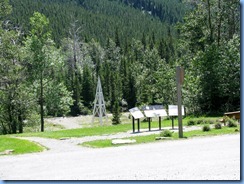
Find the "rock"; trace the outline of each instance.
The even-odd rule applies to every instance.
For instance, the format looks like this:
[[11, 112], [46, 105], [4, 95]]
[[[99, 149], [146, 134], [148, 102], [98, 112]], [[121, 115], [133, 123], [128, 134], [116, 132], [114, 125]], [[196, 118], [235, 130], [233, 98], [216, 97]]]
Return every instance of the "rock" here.
[[6, 150], [5, 149], [4, 154], [9, 155], [13, 153], [15, 151], [13, 150]]
[[131, 144], [136, 142], [136, 140], [132, 139], [134, 140], [128, 139], [114, 139], [113, 141], [112, 139], [112, 144]]
[[66, 140], [71, 138], [68, 137], [63, 137], [58, 140]]
[[171, 137], [155, 137], [155, 140], [166, 140], [171, 139]]

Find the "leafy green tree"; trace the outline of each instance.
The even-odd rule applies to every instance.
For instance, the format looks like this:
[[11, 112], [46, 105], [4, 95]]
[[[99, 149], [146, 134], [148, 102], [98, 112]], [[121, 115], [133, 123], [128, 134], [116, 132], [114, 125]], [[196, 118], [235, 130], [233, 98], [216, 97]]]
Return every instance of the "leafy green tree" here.
[[[26, 59], [27, 73], [29, 82], [36, 90], [35, 92], [38, 103], [40, 107], [41, 131], [44, 131], [44, 121], [45, 109], [49, 110], [49, 114], [54, 114], [56, 115], [60, 113], [62, 114], [67, 112], [67, 105], [70, 105], [71, 100], [70, 98], [70, 94], [59, 81], [60, 79], [57, 73], [63, 65], [63, 58], [62, 58], [59, 50], [55, 47], [54, 42], [50, 38], [49, 25], [49, 21], [42, 13], [35, 12], [34, 15], [30, 19], [31, 27], [31, 31], [25, 42], [25, 46], [27, 55]], [[60, 87], [60, 91], [56, 88], [50, 88], [50, 84], [56, 85]], [[50, 90], [54, 90], [51, 93]], [[55, 111], [54, 108], [58, 108]], [[53, 97], [53, 99], [50, 98]]]
[[[33, 108], [33, 104], [35, 104], [32, 99], [32, 93], [28, 91], [28, 87], [27, 87], [25, 82], [26, 78], [25, 73], [25, 68], [23, 65], [23, 55], [24, 55], [20, 40], [20, 32], [14, 30], [10, 30], [6, 24], [4, 26], [1, 21], [0, 28], [0, 78], [0, 112], [1, 110], [0, 119], [0, 134], [15, 133], [22, 133], [24, 125], [24, 120], [28, 119], [28, 116]], [[11, 13], [11, 6], [9, 6], [8, 1], [0, 1], [0, 10], [1, 18], [5, 18], [7, 14]]]
[[[240, 87], [240, 59], [239, 54], [240, 40], [238, 40], [240, 32], [240, 27], [238, 21], [240, 19], [239, 2], [235, 0], [230, 1], [222, 0], [215, 1], [211, 0], [204, 1], [202, 0], [197, 5], [194, 11], [191, 12], [184, 18], [185, 22], [180, 25], [181, 40], [179, 41], [178, 50], [181, 56], [179, 60], [187, 72], [186, 79], [188, 83], [186, 84], [187, 88], [183, 93], [187, 94], [187, 98], [185, 98], [190, 105], [193, 111], [198, 110], [199, 113], [207, 113], [211, 114], [222, 113], [225, 111], [235, 110], [240, 108], [240, 95], [239, 91]], [[194, 102], [190, 103], [189, 97], [191, 97]], [[235, 85], [235, 89], [231, 88]], [[232, 85], [227, 85], [228, 82]], [[198, 108], [193, 108], [194, 105]], [[225, 77], [227, 73], [228, 77]], [[230, 50], [232, 51], [230, 55]]]

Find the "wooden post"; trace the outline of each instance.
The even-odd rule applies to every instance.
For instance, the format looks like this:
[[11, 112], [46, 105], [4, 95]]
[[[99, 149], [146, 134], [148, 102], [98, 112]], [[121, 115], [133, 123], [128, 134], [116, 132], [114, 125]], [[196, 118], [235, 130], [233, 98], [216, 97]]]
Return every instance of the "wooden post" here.
[[172, 129], [174, 129], [174, 118], [175, 117], [171, 116], [172, 122]]
[[149, 116], [149, 132], [151, 129], [151, 118]]
[[133, 134], [135, 131], [135, 120], [133, 116], [132, 121]]
[[140, 119], [137, 119], [137, 122], [138, 126], [137, 124], [138, 128], [138, 132], [140, 132]]
[[181, 90], [181, 86], [183, 82], [184, 74], [183, 68], [182, 68], [179, 66], [177, 66], [176, 69], [176, 74], [177, 90], [177, 95], [178, 111], [178, 122], [179, 134], [179, 138], [183, 138], [183, 134], [182, 119], [182, 105]]
[[161, 117], [159, 115], [159, 130], [161, 130]]

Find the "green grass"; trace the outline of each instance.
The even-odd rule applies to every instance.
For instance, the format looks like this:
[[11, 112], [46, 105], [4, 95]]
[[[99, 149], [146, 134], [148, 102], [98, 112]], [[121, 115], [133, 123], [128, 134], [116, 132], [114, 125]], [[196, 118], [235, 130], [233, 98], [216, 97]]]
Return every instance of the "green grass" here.
[[0, 139], [0, 152], [4, 152], [6, 150], [14, 150], [13, 154], [22, 154], [27, 153], [40, 152], [44, 150], [44, 148], [32, 142], [25, 140], [14, 138], [7, 137], [1, 136]]
[[[14, 136], [31, 137], [37, 137], [52, 138], [57, 139], [65, 137], [78, 137], [91, 136], [109, 134], [115, 134], [121, 132], [125, 132], [131, 130], [132, 132], [132, 123], [130, 122], [128, 123], [117, 125], [111, 125], [91, 127], [76, 129], [63, 130], [53, 131], [40, 132], [30, 133], [17, 134]], [[165, 119], [163, 120], [162, 121], [162, 127], [171, 127], [172, 125], [172, 120], [170, 119]], [[140, 122], [140, 129], [148, 129], [148, 122]], [[153, 123], [152, 121], [151, 123], [151, 127], [154, 128], [158, 128], [158, 119], [154, 119]], [[183, 121], [183, 125], [186, 126], [189, 119], [190, 118], [184, 118]], [[174, 120], [174, 126], [177, 127], [178, 125], [178, 121], [176, 117]], [[137, 122], [136, 120], [135, 124], [136, 132], [137, 130]], [[206, 118], [204, 117], [201, 117], [197, 118], [194, 119]], [[219, 118], [214, 118], [217, 119]]]
[[[211, 129], [211, 130], [207, 132], [203, 132], [202, 130], [197, 130], [186, 132], [184, 132], [184, 138], [189, 138], [203, 136], [213, 136], [218, 135], [229, 134], [240, 133], [235, 131], [236, 128], [223, 127], [222, 129]], [[96, 148], [115, 147], [125, 145], [123, 144], [112, 145], [112, 140], [108, 139], [105, 140], [100, 140], [85, 142], [81, 144], [83, 146], [95, 148]], [[153, 135], [142, 136], [138, 136], [123, 138], [126, 139], [135, 139], [137, 142], [132, 144], [139, 144], [143, 143], [156, 142], [155, 138], [160, 136], [158, 135], [160, 134], [151, 134]], [[179, 139], [178, 137], [178, 133], [173, 133], [172, 138], [165, 140], [175, 140]], [[240, 129], [239, 125], [237, 128]]]

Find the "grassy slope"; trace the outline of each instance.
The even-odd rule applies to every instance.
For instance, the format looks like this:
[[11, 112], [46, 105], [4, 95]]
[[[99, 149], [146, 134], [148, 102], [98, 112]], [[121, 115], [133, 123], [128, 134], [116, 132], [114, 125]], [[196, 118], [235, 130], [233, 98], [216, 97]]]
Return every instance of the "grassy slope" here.
[[[58, 139], [64, 137], [77, 137], [92, 136], [96, 135], [113, 134], [121, 132], [132, 131], [132, 123], [125, 123], [127, 124], [114, 125], [85, 128], [75, 129], [64, 130], [54, 131], [45, 132], [29, 133], [18, 134], [15, 136], [30, 137], [41, 137]], [[171, 127], [172, 125], [172, 121], [166, 119], [162, 121], [162, 127]], [[141, 122], [140, 125], [140, 129], [147, 129], [148, 127], [148, 122]], [[150, 124], [152, 128], [158, 128], [158, 121], [154, 121]], [[183, 123], [186, 127], [188, 119], [190, 118], [187, 118], [183, 119]], [[174, 126], [177, 127], [179, 122], [175, 118], [174, 122]], [[215, 120], [219, 118], [203, 118], [206, 119], [211, 119]], [[135, 122], [136, 127], [135, 127], [137, 131], [137, 122]], [[196, 119], [202, 119], [202, 117], [198, 117], [200, 118], [193, 118]]]
[[14, 150], [13, 154], [19, 154], [28, 153], [39, 152], [44, 150], [44, 148], [32, 142], [26, 140], [16, 139], [18, 138], [13, 138], [2, 136], [0, 138], [0, 152], [4, 152], [6, 150]]
[[[201, 130], [197, 130], [186, 132], [184, 132], [184, 137], [186, 138], [190, 138], [200, 136], [211, 136], [218, 135], [229, 134], [240, 133], [235, 131], [236, 129], [240, 129], [239, 125], [237, 128], [234, 128], [224, 127], [221, 129], [211, 129], [211, 131], [205, 132], [204, 132]], [[111, 147], [120, 146], [124, 144], [117, 145], [113, 145], [112, 143], [112, 140], [108, 139], [104, 140], [100, 140], [85, 142], [82, 145], [82, 146], [98, 148]], [[156, 141], [155, 138], [160, 136], [158, 135], [160, 134], [151, 134], [153, 135], [144, 136], [128, 137], [124, 139], [135, 139], [136, 141], [137, 142], [133, 144], [147, 143], [150, 142], [154, 142]], [[178, 137], [178, 133], [173, 133], [173, 135], [171, 139], [175, 140], [179, 139]]]

